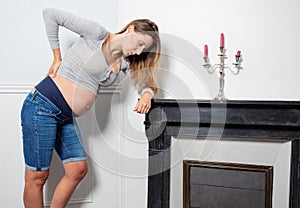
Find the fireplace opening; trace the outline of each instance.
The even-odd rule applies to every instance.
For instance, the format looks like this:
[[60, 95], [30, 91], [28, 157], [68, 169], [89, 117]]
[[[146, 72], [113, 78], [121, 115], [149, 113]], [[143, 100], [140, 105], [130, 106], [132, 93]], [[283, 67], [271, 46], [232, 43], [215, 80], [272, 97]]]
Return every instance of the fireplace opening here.
[[230, 163], [207, 162], [188, 160], [183, 160], [183, 207], [186, 208], [272, 208], [272, 202], [273, 172], [273, 167], [269, 166], [242, 164]]

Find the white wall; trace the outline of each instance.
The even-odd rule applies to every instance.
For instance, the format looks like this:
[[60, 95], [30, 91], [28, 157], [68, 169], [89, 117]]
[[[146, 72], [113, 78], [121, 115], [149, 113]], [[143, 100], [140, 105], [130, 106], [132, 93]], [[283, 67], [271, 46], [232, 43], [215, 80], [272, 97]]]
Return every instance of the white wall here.
[[[237, 50], [242, 50], [243, 60], [242, 66], [245, 68], [238, 75], [233, 75], [228, 71], [226, 71], [225, 85], [225, 93], [229, 99], [281, 99], [300, 100], [300, 95], [298, 91], [299, 85], [298, 79], [300, 72], [297, 68], [296, 64], [298, 52], [300, 45], [300, 30], [298, 26], [300, 3], [298, 0], [274, 0], [258, 1], [218, 0], [202, 1], [194, 0], [188, 1], [170, 0], [164, 1], [154, 0], [150, 2], [138, 0], [123, 0], [123, 21], [126, 22], [132, 19], [146, 17], [151, 19], [157, 23], [161, 32], [178, 36], [182, 38], [199, 49], [200, 53], [190, 55], [202, 62], [203, 45], [208, 43], [209, 53], [212, 63], [217, 63], [219, 50], [219, 35], [223, 32], [225, 36], [225, 47], [227, 48], [228, 66], [232, 63]], [[202, 86], [198, 81], [197, 86], [189, 81], [190, 76], [180, 76], [183, 83], [191, 86], [194, 91], [198, 91]], [[176, 68], [177, 63], [169, 65], [168, 72], [173, 74], [177, 74], [179, 70], [189, 73], [188, 72], [192, 70], [186, 67]], [[171, 45], [165, 45], [165, 48], [171, 47], [175, 47], [176, 41]], [[196, 98], [204, 98], [200, 93], [195, 95]], [[198, 67], [199, 73], [202, 77], [202, 67]], [[160, 82], [168, 81], [168, 77], [164, 77]], [[172, 91], [176, 91], [177, 87], [172, 85]], [[217, 76], [212, 84], [217, 85]], [[170, 88], [162, 84], [165, 90]], [[140, 5], [138, 10], [134, 5]], [[183, 57], [175, 57], [179, 59]]]
[[24, 94], [4, 94], [0, 93], [1, 104], [0, 113], [1, 114], [0, 121], [1, 126], [0, 139], [0, 161], [1, 169], [0, 176], [1, 190], [0, 203], [3, 207], [7, 206], [14, 207], [21, 207], [22, 202], [23, 178], [24, 178], [23, 173], [24, 167], [23, 162], [21, 141], [21, 133], [19, 121], [19, 110], [21, 107], [21, 103], [24, 97]]
[[[45, 35], [41, 13], [42, 8], [53, 7], [64, 9], [85, 17], [99, 21], [112, 31], [116, 31], [124, 24], [133, 19], [144, 17], [154, 20], [158, 25], [162, 34], [163, 44], [163, 57], [159, 80], [161, 89], [157, 97], [168, 98], [207, 99], [215, 96], [218, 89], [217, 74], [209, 75], [202, 67], [203, 45], [208, 43], [211, 61], [216, 64], [217, 58], [220, 32], [224, 32], [229, 66], [233, 61], [233, 57], [237, 50], [241, 50], [243, 55], [243, 69], [238, 76], [226, 71], [225, 94], [230, 99], [279, 100], [299, 100], [299, 72], [295, 65], [300, 44], [300, 30], [298, 26], [300, 2], [296, 0], [239, 1], [235, 0], [212, 1], [202, 1], [154, 0], [150, 2], [145, 0], [83, 1], [66, 0], [62, 1], [14, 0], [0, 3], [0, 24], [3, 29], [0, 41], [2, 48], [0, 52], [1, 62], [0, 92], [1, 102], [0, 162], [1, 166], [1, 202], [1, 206], [22, 207], [23, 165], [19, 119], [19, 112], [22, 101], [29, 90], [46, 72], [52, 60], [51, 52]], [[118, 89], [110, 88], [102, 91], [95, 107], [91, 112], [79, 120], [90, 159], [91, 170], [88, 177], [79, 188], [70, 207], [125, 207], [135, 208], [146, 207], [147, 185], [147, 140], [144, 133], [143, 116], [135, 114], [132, 110], [138, 97], [133, 87], [129, 85], [129, 79], [124, 79]], [[278, 171], [287, 160], [290, 149], [290, 143], [271, 143], [257, 146], [268, 155], [275, 157], [263, 160], [260, 163], [275, 165]], [[74, 42], [76, 36], [66, 31], [62, 31], [63, 51]], [[228, 160], [220, 152], [228, 152], [228, 143], [221, 143], [219, 153], [211, 157], [220, 160]], [[242, 143], [234, 143], [235, 154], [240, 153], [235, 150], [257, 145], [250, 141]], [[257, 161], [249, 151], [241, 162]], [[282, 172], [276, 182], [278, 184], [287, 179], [288, 172]], [[61, 170], [56, 159], [54, 170]], [[45, 189], [51, 193], [51, 185]], [[76, 200], [87, 203], [76, 204]]]

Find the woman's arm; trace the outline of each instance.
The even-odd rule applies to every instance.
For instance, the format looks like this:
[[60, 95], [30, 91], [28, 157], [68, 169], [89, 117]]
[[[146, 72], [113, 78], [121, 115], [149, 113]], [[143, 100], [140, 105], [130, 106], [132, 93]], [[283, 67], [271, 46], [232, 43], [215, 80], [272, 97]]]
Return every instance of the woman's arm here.
[[84, 19], [67, 12], [60, 10], [51, 8], [43, 9], [43, 16], [47, 35], [50, 45], [52, 49], [54, 58], [52, 63], [47, 74], [47, 76], [55, 77], [58, 69], [60, 65], [62, 60], [59, 41], [59, 26], [62, 26], [78, 34], [82, 37], [88, 38], [89, 39], [93, 39], [97, 40], [102, 39], [108, 34], [107, 30], [97, 23], [89, 20]]
[[62, 60], [61, 55], [60, 49], [52, 49], [54, 58], [52, 63], [47, 74], [45, 75], [47, 76], [51, 76], [52, 78], [55, 77]]
[[[139, 95], [141, 95], [141, 97], [134, 108], [134, 110], [135, 112], [144, 114], [148, 112], [151, 107], [151, 99], [153, 98], [154, 94], [153, 90], [152, 89], [148, 87], [145, 87], [140, 90], [138, 90]], [[130, 63], [122, 58], [120, 70], [124, 72], [126, 75], [130, 73], [129, 71], [130, 69]]]
[[52, 49], [60, 49], [59, 40], [59, 26], [62, 26], [78, 34], [83, 37], [90, 39], [99, 40], [104, 38], [108, 33], [108, 31], [98, 23], [79, 17], [67, 12], [62, 10], [52, 8], [48, 8], [43, 10], [43, 16], [47, 35], [50, 45]]
[[153, 98], [154, 94], [153, 90], [151, 88], [145, 87], [147, 88], [144, 88], [138, 92], [141, 96], [141, 97], [137, 103], [134, 109], [135, 112], [144, 114], [149, 112], [148, 111], [150, 110], [151, 106], [151, 99]]

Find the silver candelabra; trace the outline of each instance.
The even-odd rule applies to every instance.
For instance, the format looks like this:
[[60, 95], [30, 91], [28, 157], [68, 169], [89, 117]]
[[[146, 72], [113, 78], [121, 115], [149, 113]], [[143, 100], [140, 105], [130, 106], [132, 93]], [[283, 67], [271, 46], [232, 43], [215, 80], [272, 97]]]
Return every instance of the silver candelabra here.
[[227, 59], [226, 53], [226, 49], [224, 47], [220, 47], [220, 52], [222, 52], [218, 55], [220, 59], [220, 63], [218, 64], [214, 64], [213, 67], [210, 63], [209, 57], [207, 56], [208, 55], [204, 56], [204, 62], [203, 67], [211, 74], [215, 72], [215, 70], [219, 68], [219, 91], [218, 95], [213, 99], [222, 101], [227, 100], [227, 99], [224, 93], [224, 85], [225, 79], [224, 81], [225, 73], [225, 69], [229, 69], [233, 74], [237, 75], [240, 71], [242, 68], [241, 66], [242, 58], [239, 50], [235, 56], [235, 62], [233, 63], [234, 67], [232, 70], [229, 66], [225, 65], [225, 59]]

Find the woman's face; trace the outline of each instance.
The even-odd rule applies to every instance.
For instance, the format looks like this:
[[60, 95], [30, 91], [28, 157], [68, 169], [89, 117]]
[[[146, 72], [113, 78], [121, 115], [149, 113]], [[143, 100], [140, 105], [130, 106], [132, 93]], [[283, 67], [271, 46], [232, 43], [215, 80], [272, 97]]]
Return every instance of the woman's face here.
[[152, 45], [153, 41], [152, 37], [149, 35], [143, 34], [132, 31], [128, 33], [125, 38], [122, 45], [122, 50], [125, 57], [132, 55], [139, 55], [143, 52], [142, 51], [147, 49]]

